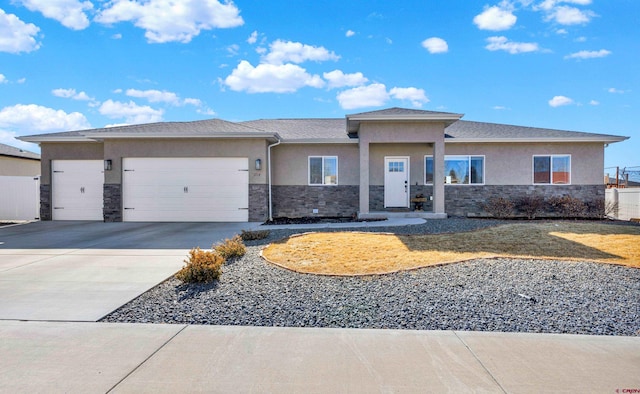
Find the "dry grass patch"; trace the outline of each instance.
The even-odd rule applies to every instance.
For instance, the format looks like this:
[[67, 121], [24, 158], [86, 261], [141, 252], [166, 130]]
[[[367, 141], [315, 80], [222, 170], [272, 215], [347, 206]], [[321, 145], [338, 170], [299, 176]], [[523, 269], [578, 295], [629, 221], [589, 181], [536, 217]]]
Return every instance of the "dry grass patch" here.
[[274, 264], [299, 272], [332, 275], [358, 275], [381, 274], [479, 258], [501, 257], [546, 259], [613, 263], [640, 268], [640, 227], [612, 225], [603, 223], [569, 222], [551, 222], [547, 223], [514, 223], [466, 233], [427, 235], [401, 235], [349, 232], [327, 233], [310, 233], [292, 237], [268, 246], [263, 250], [263, 257]]

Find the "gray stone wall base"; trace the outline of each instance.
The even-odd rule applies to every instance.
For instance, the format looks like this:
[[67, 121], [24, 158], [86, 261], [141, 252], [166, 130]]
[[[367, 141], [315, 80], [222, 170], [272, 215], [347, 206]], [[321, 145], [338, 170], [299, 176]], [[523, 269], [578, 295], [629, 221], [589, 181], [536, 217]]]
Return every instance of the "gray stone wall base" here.
[[268, 185], [264, 184], [249, 184], [249, 221], [254, 222], [263, 222], [268, 220]]
[[[357, 213], [359, 204], [359, 186], [351, 186], [272, 186], [273, 217], [310, 217], [314, 216], [323, 217], [351, 217]], [[318, 213], [313, 213], [314, 208], [318, 210]]]
[[52, 221], [52, 214], [51, 201], [52, 197], [51, 192], [51, 185], [47, 184], [40, 184], [40, 221]]
[[[596, 206], [598, 201], [604, 201], [605, 195], [605, 184], [600, 185], [491, 185], [477, 186], [469, 185], [445, 186], [445, 212], [451, 216], [483, 216], [487, 214], [482, 206], [491, 198], [501, 197], [514, 202], [525, 196], [542, 196], [545, 200], [551, 197], [561, 197], [567, 195], [580, 200], [591, 207]], [[540, 216], [555, 216], [554, 212], [542, 212]]]
[[[378, 212], [385, 211], [384, 202], [384, 186], [380, 185], [371, 185], [369, 188], [369, 208], [370, 212]], [[428, 198], [433, 195], [433, 187], [430, 185], [410, 185], [410, 198], [414, 198], [419, 194], [421, 194], [429, 200], [423, 204], [423, 211], [428, 212], [433, 212], [433, 201]], [[414, 209], [414, 204], [410, 204], [410, 210]]]
[[104, 222], [123, 222], [122, 209], [122, 188], [121, 184], [104, 184], [103, 189], [103, 214]]

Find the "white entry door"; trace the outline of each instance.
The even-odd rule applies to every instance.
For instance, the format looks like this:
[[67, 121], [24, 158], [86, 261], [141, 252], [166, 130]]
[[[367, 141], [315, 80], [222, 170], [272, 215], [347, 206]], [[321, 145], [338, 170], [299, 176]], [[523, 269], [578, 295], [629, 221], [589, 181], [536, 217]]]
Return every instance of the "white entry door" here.
[[385, 169], [384, 194], [385, 208], [390, 207], [396, 207], [409, 208], [409, 157], [385, 157]]
[[248, 189], [249, 181], [248, 158], [123, 158], [123, 221], [178, 222], [248, 222]]
[[102, 160], [52, 160], [52, 220], [103, 220], [103, 203], [104, 165]]

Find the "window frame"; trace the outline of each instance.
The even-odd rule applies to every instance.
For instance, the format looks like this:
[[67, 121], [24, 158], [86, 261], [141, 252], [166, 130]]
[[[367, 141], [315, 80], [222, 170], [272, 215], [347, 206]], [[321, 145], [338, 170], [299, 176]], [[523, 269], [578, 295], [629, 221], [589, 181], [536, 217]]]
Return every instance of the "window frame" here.
[[[339, 183], [339, 175], [338, 177], [339, 169], [339, 163], [338, 156], [331, 156], [315, 155], [313, 156], [308, 156], [308, 186], [337, 186]], [[321, 178], [323, 183], [311, 183], [311, 159], [315, 159], [322, 158], [321, 170], [322, 168], [322, 174]], [[325, 173], [325, 159], [335, 159], [335, 184], [329, 184], [325, 183], [326, 176]]]
[[[468, 167], [469, 179], [471, 176], [471, 164], [472, 158], [482, 158], [482, 183], [471, 183], [471, 178], [469, 183], [448, 183], [444, 182], [445, 185], [468, 186], [482, 186], [486, 184], [485, 180], [486, 178], [486, 155], [469, 154], [471, 155], [445, 155], [444, 160], [455, 158], [466, 158], [468, 163]], [[427, 158], [433, 159], [433, 155], [424, 155], [423, 167], [424, 173], [423, 180], [423, 184], [427, 186], [433, 185], [433, 182], [427, 182], [426, 177], [427, 173], [426, 168]]]
[[[532, 155], [532, 185], [548, 185], [555, 186], [560, 185], [560, 186], [572, 184], [572, 158], [571, 154], [539, 154], [535, 155]], [[568, 182], [564, 183], [555, 183], [553, 177], [553, 173], [554, 158], [568, 158], [569, 162], [568, 175]], [[549, 158], [549, 177], [550, 181], [549, 183], [537, 182], [535, 180], [535, 159], [538, 157]]]

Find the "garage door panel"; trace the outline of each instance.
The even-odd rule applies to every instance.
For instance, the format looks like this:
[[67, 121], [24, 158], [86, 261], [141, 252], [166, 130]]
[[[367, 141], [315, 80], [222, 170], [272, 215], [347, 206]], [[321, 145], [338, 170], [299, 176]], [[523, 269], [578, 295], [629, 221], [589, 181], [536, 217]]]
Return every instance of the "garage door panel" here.
[[53, 220], [103, 220], [103, 193], [104, 173], [102, 160], [52, 160], [52, 216]]
[[124, 158], [123, 186], [124, 221], [229, 221], [240, 222], [248, 220], [248, 158]]

